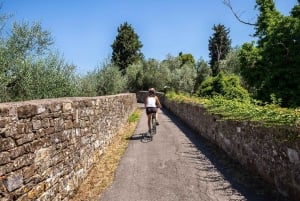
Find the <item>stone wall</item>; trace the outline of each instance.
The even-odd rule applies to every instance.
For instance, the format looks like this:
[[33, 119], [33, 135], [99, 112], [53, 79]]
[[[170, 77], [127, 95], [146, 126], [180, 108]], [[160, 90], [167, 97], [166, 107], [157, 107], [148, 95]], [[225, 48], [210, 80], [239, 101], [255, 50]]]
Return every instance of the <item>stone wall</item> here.
[[118, 131], [125, 123], [127, 118], [136, 108], [136, 94], [119, 94], [121, 95], [86, 98], [68, 98], [40, 100], [12, 103], [4, 103], [0, 104], [0, 201], [13, 200], [68, 200], [68, 198], [85, 178], [88, 172], [97, 161], [107, 145]]
[[[221, 120], [220, 116], [209, 114], [204, 107], [200, 105], [196, 105], [184, 103], [176, 103], [162, 97], [163, 106], [177, 116], [191, 128], [211, 142], [218, 145], [221, 148], [232, 158], [238, 160], [246, 169], [259, 173], [264, 180], [274, 186], [280, 192], [291, 200], [299, 200], [300, 194], [300, 137], [300, 129], [295, 128], [275, 127], [266, 127], [257, 123], [232, 121], [233, 120]], [[147, 92], [139, 92], [137, 96], [138, 102], [142, 102]]]
[[237, 160], [246, 168], [251, 171], [255, 171], [261, 175], [263, 179], [276, 187], [278, 191], [291, 200], [299, 200], [300, 194], [300, 162], [299, 158], [300, 150], [300, 129], [295, 128], [275, 127], [266, 127], [257, 123], [233, 121], [229, 120], [221, 120], [219, 116], [210, 114], [200, 105], [196, 105], [184, 103], [176, 103], [166, 99], [163, 106], [169, 110], [185, 122], [186, 124], [211, 142], [216, 144], [224, 150], [231, 157]]

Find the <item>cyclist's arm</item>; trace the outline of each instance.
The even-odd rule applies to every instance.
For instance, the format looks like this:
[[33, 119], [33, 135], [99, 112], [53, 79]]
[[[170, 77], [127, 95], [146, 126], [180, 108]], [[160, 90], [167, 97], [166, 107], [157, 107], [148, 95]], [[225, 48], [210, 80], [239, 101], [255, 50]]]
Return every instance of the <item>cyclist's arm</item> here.
[[157, 107], [161, 108], [162, 107], [160, 102], [157, 96], [155, 96], [156, 101], [157, 105]]

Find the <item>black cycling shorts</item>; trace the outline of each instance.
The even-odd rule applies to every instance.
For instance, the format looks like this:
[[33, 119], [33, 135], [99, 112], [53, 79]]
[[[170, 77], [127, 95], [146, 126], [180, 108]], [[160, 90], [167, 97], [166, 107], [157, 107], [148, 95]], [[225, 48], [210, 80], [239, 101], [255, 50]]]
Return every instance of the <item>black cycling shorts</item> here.
[[156, 113], [157, 112], [157, 108], [155, 107], [147, 107], [146, 109], [146, 113], [147, 115], [152, 113]]

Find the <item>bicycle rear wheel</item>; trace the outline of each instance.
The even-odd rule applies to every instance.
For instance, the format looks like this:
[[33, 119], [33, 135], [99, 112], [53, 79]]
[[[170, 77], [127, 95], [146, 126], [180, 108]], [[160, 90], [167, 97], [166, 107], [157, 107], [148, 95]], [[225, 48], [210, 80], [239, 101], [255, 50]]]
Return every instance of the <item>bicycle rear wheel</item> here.
[[152, 134], [156, 134], [156, 119], [155, 115], [157, 114], [153, 113], [152, 112], [151, 119], [151, 128]]

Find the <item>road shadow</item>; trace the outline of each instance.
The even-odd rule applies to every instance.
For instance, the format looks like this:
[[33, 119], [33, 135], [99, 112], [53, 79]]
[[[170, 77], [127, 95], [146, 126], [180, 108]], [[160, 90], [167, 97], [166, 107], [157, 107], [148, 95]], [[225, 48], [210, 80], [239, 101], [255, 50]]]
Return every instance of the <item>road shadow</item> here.
[[[217, 182], [218, 186], [217, 190], [230, 194], [233, 189], [240, 194], [245, 197], [247, 201], [288, 201], [288, 199], [284, 197], [271, 185], [263, 181], [259, 175], [243, 166], [237, 161], [229, 157], [226, 152], [220, 149], [217, 145], [213, 144], [203, 137], [191, 129], [181, 120], [168, 110], [162, 108], [162, 112], [184, 133], [191, 142], [184, 144], [186, 146], [195, 147], [197, 151], [192, 151], [187, 153], [183, 153], [184, 156], [189, 158], [191, 162], [197, 164], [197, 170], [209, 172], [206, 177], [205, 177], [199, 175], [199, 179], [208, 182]], [[225, 181], [223, 186], [221, 182], [225, 180], [230, 183], [230, 187]], [[215, 174], [217, 170], [218, 174]]]
[[133, 141], [137, 140], [142, 142], [143, 143], [147, 143], [152, 141], [154, 139], [150, 137], [148, 132], [144, 132], [146, 133], [141, 133], [132, 135], [132, 136], [127, 138], [126, 140], [130, 140]]

